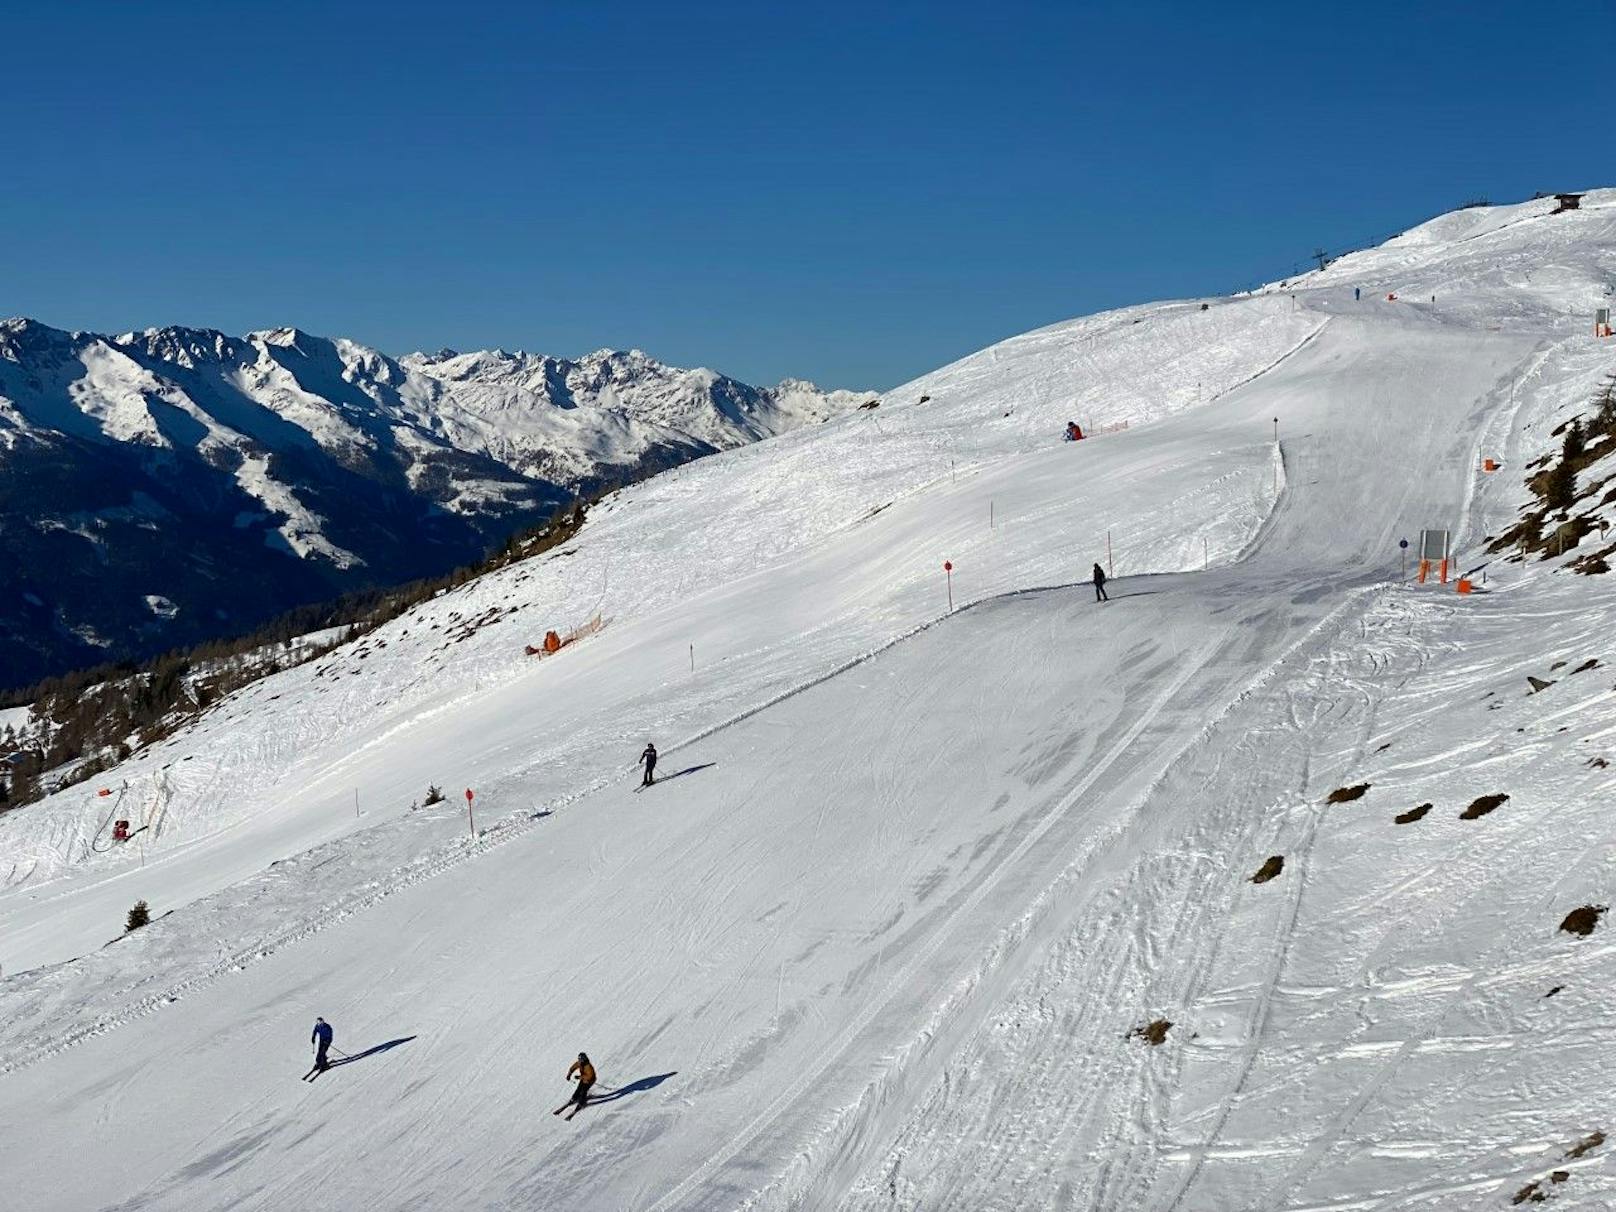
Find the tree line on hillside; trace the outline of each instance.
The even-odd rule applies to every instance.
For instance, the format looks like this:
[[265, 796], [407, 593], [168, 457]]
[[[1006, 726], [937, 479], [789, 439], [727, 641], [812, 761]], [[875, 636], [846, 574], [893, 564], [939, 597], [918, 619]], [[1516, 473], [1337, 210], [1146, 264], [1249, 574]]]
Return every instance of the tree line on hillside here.
[[[26, 728], [0, 730], [0, 813], [87, 779], [127, 759], [136, 751], [167, 737], [220, 699], [265, 676], [307, 662], [399, 616], [420, 603], [495, 570], [548, 550], [572, 538], [583, 525], [588, 506], [605, 492], [561, 507], [544, 523], [515, 533], [481, 560], [439, 576], [392, 587], [355, 591], [332, 601], [299, 607], [241, 636], [211, 641], [138, 663], [107, 664], [48, 678], [28, 687], [0, 695], [0, 708], [31, 706]], [[303, 636], [341, 628], [320, 643], [296, 643]]]
[[[1524, 507], [1520, 521], [1492, 540], [1488, 550], [1497, 553], [1515, 550], [1519, 559], [1534, 555], [1547, 560], [1579, 546], [1584, 537], [1601, 528], [1599, 510], [1616, 501], [1616, 476], [1580, 480], [1582, 474], [1616, 452], [1616, 374], [1603, 380], [1593, 400], [1593, 415], [1580, 414], [1556, 428], [1551, 436], [1562, 438], [1557, 461], [1551, 452], [1527, 464], [1527, 470], [1533, 472], [1526, 483], [1537, 499], [1535, 506]], [[1582, 555], [1570, 566], [1583, 574], [1599, 574], [1609, 571], [1608, 558], [1616, 554], [1616, 543]], [[1574, 512], [1584, 499], [1592, 502], [1581, 513]]]

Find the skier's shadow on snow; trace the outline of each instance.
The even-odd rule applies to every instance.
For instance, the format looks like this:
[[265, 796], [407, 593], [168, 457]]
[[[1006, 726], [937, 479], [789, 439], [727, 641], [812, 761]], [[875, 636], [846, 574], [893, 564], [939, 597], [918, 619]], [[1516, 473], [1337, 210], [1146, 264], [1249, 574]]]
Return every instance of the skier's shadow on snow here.
[[677, 1074], [677, 1070], [666, 1073], [642, 1078], [626, 1086], [618, 1088], [603, 1096], [589, 1098], [587, 1105], [592, 1106], [600, 1103], [609, 1102], [653, 1089]]
[[335, 1068], [354, 1063], [378, 1054], [383, 1053], [412, 1041], [417, 1036], [412, 1036], [394, 1039], [372, 1047], [360, 1053], [348, 1055], [329, 1063], [328, 1068]]
[[717, 762], [709, 762], [685, 768], [676, 772], [655, 778], [655, 784], [659, 784], [713, 767]]

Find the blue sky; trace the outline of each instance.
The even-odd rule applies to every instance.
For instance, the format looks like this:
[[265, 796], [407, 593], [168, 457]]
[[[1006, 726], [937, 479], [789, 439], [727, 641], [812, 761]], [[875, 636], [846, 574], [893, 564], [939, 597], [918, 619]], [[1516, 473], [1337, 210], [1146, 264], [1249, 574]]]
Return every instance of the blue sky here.
[[505, 346], [569, 355], [635, 345], [673, 363], [711, 365], [755, 382], [797, 374], [830, 385], [886, 388], [1007, 335], [1094, 310], [1157, 298], [1221, 293], [1290, 273], [1318, 245], [1334, 250], [1377, 239], [1475, 196], [1510, 202], [1540, 191], [1616, 183], [1616, 146], [1605, 88], [1616, 6], [1547, 7], [1505, 4], [1086, 4], [460, 3], [92, 4], [8, 5], [0, 67], [0, 312], [104, 331], [180, 322], [239, 332], [286, 323], [400, 352], [416, 348]]

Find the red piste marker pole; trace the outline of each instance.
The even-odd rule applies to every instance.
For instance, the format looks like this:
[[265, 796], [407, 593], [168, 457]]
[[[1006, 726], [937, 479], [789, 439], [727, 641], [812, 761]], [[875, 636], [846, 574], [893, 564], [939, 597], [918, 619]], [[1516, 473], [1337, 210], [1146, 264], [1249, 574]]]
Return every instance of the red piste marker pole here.
[[468, 810], [468, 825], [470, 829], [470, 834], [474, 841], [476, 835], [472, 809], [472, 804], [474, 797], [473, 789], [467, 788], [465, 794]]
[[949, 612], [953, 611], [951, 582], [952, 562], [945, 560], [944, 564], [945, 576], [947, 580]]

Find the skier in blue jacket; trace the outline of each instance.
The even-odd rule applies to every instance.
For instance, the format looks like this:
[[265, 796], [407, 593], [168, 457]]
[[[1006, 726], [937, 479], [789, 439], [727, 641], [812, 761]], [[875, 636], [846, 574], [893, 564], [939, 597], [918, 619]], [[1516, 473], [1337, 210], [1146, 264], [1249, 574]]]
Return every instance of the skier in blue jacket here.
[[334, 1036], [333, 1028], [321, 1017], [317, 1017], [311, 1039], [316, 1048], [314, 1071], [321, 1072], [329, 1067], [327, 1053], [332, 1044]]

